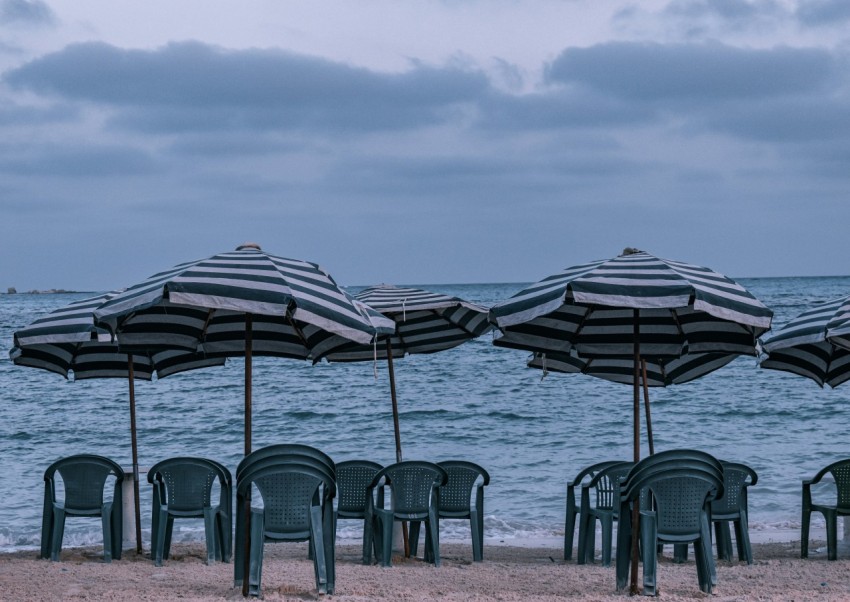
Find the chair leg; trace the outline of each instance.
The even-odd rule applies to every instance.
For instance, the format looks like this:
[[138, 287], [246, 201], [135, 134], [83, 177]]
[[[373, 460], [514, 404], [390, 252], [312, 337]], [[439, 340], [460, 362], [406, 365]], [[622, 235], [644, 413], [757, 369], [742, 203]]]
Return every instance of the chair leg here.
[[748, 531], [748, 516], [745, 510], [742, 510], [740, 518], [735, 523], [736, 544], [738, 548], [738, 556], [739, 560], [745, 560], [749, 566], [753, 563], [752, 549]]
[[811, 511], [804, 507], [802, 511], [801, 528], [801, 558], [807, 558], [808, 556], [809, 535], [811, 515]]
[[103, 536], [103, 552], [104, 562], [111, 563], [113, 556], [112, 545], [113, 535], [112, 537], [111, 514], [111, 505], [108, 509], [105, 503], [101, 513], [101, 517]]
[[165, 529], [163, 551], [163, 558], [167, 560], [170, 555], [170, 548], [172, 539], [174, 520], [173, 516], [166, 514], [165, 519]]
[[394, 519], [391, 511], [378, 509], [377, 512], [377, 521], [380, 526], [380, 531], [375, 534], [380, 540], [380, 558], [381, 566], [387, 567], [391, 566], [392, 556], [392, 535]]
[[626, 588], [630, 563], [632, 528], [631, 512], [627, 504], [621, 504], [618, 517], [617, 542], [617, 549], [615, 565], [616, 585], [617, 591], [621, 591]]
[[712, 554], [710, 550], [707, 552], [704, 540], [701, 537], [700, 540], [694, 542], [694, 553], [700, 591], [710, 594], [712, 588], [711, 571], [708, 563], [710, 558], [712, 558]]
[[480, 518], [477, 511], [474, 510], [470, 512], [470, 525], [472, 541], [473, 560], [474, 562], [483, 560], [483, 541], [482, 526], [480, 523]]
[[656, 549], [657, 541], [657, 524], [655, 512], [641, 512], [640, 517], [640, 537], [643, 547], [647, 552], [644, 557], [643, 562], [643, 571], [644, 595], [649, 595], [653, 596], [657, 595], [656, 583], [657, 571], [657, 555], [649, 552]]
[[50, 557], [52, 561], [59, 561], [63, 538], [64, 533], [65, 515], [64, 509], [58, 506], [54, 506], [53, 515], [53, 535], [51, 543]]
[[688, 556], [688, 544], [674, 544], [674, 562], [679, 563], [683, 563], [687, 562]]
[[155, 537], [152, 530], [152, 554], [155, 566], [162, 566], [165, 555], [166, 535], [168, 517], [166, 511], [161, 509], [158, 517], [156, 521], [157, 525], [157, 531]]
[[440, 566], [439, 531], [439, 520], [436, 508], [432, 507], [429, 512], [429, 519], [426, 523], [426, 527], [430, 542], [430, 546], [429, 546], [433, 562], [436, 568]]
[[250, 548], [249, 557], [248, 592], [250, 596], [260, 597], [264, 546], [264, 515], [260, 512], [252, 512], [251, 521]]
[[604, 566], [608, 567], [611, 563], [612, 540], [613, 536], [613, 516], [607, 515], [600, 519], [601, 529], [602, 564]]
[[326, 555], [324, 543], [324, 535], [322, 511], [322, 507], [318, 505], [313, 505], [310, 509], [310, 514], [311, 518], [310, 525], [311, 534], [310, 543], [310, 548], [313, 553], [313, 560], [317, 591], [320, 595], [327, 594], [327, 576]]
[[825, 511], [824, 514], [826, 526], [827, 542], [828, 560], [837, 560], [837, 514], [833, 511]]
[[214, 508], [208, 507], [203, 507], [206, 549], [207, 559], [205, 564], [210, 565], [214, 564], [215, 560], [221, 556], [218, 550], [216, 527], [216, 512]]
[[378, 556], [375, 549], [374, 541], [376, 540], [375, 534], [375, 523], [373, 516], [371, 521], [368, 516], [364, 518], [363, 529], [362, 556], [362, 563], [369, 566], [372, 562], [373, 552], [376, 559]]
[[328, 500], [323, 508], [322, 518], [323, 520], [323, 531], [325, 562], [327, 579], [326, 588], [326, 593], [333, 596], [335, 589], [335, 521], [333, 514], [332, 501]]
[[421, 521], [408, 521], [408, 541], [410, 556], [412, 557], [416, 557], [418, 552], [419, 539], [420, 535]]
[[571, 499], [573, 496], [572, 492], [568, 493], [566, 508], [565, 521], [564, 550], [564, 560], [566, 561], [571, 560], [576, 526], [576, 517], [575, 500]]
[[595, 555], [595, 524], [596, 518], [585, 513], [581, 513], [578, 518], [579, 522], [579, 534], [576, 563], [579, 564], [585, 564], [588, 562], [593, 562]]

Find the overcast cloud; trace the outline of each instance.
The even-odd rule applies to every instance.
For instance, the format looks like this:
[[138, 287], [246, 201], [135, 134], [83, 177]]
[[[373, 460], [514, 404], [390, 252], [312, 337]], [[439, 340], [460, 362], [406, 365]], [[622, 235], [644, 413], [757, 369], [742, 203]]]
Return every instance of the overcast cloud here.
[[376, 0], [354, 6], [341, 0], [285, 3], [148, 2], [0, 0], [0, 240], [2, 287], [101, 290], [124, 286], [181, 261], [207, 256], [251, 239], [275, 254], [320, 262], [343, 284], [532, 281], [567, 265], [614, 256], [627, 246], [711, 267], [734, 277], [848, 274], [843, 227], [850, 216], [850, 93], [846, 2], [823, 0], [686, 0], [634, 2], [472, 0], [407, 4]]

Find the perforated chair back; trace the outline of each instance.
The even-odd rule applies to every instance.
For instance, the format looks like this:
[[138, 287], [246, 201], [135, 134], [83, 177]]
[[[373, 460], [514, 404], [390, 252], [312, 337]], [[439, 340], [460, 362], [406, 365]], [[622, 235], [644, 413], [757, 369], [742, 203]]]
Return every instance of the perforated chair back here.
[[448, 479], [446, 485], [439, 488], [439, 516], [447, 518], [465, 518], [470, 516], [472, 493], [476, 483], [480, 481], [482, 487], [489, 484], [490, 478], [486, 470], [474, 463], [465, 461], [444, 461], [437, 464], [446, 470]]
[[341, 462], [336, 465], [337, 509], [339, 516], [343, 518], [365, 518], [367, 487], [375, 476], [383, 467], [378, 463], [366, 460], [352, 460]]
[[108, 477], [123, 475], [121, 468], [110, 460], [96, 456], [81, 455], [66, 458], [54, 464], [51, 468], [60, 474], [64, 484], [66, 512], [72, 512], [82, 515], [88, 514], [99, 515], [103, 506], [106, 481]]

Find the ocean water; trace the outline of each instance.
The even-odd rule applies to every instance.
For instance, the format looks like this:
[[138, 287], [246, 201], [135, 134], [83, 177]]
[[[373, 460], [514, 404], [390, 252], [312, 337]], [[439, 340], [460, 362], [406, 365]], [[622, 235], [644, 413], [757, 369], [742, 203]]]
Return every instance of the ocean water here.
[[[483, 465], [493, 478], [485, 493], [485, 537], [509, 542], [562, 536], [566, 485], [582, 467], [603, 459], [632, 458], [632, 388], [581, 375], [542, 374], [525, 366], [526, 352], [495, 348], [489, 335], [439, 354], [408, 357], [395, 363], [404, 459], [467, 459]], [[751, 530], [779, 534], [800, 528], [800, 482], [833, 460], [850, 456], [850, 385], [832, 390], [788, 373], [758, 369], [755, 358], [745, 357], [695, 382], [650, 391], [656, 451], [684, 446], [703, 449], [721, 458], [746, 462], [759, 473], [759, 481], [749, 494]], [[99, 453], [131, 467], [127, 382], [119, 379], [72, 382], [40, 370], [14, 366], [5, 352], [0, 360], [0, 550], [28, 549], [39, 545], [43, 492], [43, 471], [53, 460], [75, 453]], [[388, 375], [385, 364], [370, 364], [320, 364], [273, 358], [255, 358], [253, 378], [254, 448], [278, 442], [301, 442], [323, 449], [337, 461], [364, 457], [386, 464], [395, 461]], [[214, 458], [234, 469], [243, 452], [243, 360], [231, 359], [227, 365], [136, 384], [139, 461], [143, 468], [172, 455], [195, 455]], [[850, 293], [850, 277], [739, 279], [741, 283], [775, 311], [775, 328], [812, 304]], [[42, 314], [90, 294], [0, 295], [0, 338], [10, 349], [14, 332]], [[427, 285], [423, 287], [489, 306], [523, 288], [521, 284]], [[67, 521], [65, 546], [100, 542], [100, 521], [75, 519]], [[203, 539], [201, 521], [177, 521], [174, 540]], [[142, 528], [147, 546], [150, 533], [150, 487], [142, 476]], [[447, 520], [441, 527], [444, 540], [467, 538], [465, 524]], [[356, 523], [341, 523], [343, 539], [357, 537]]]

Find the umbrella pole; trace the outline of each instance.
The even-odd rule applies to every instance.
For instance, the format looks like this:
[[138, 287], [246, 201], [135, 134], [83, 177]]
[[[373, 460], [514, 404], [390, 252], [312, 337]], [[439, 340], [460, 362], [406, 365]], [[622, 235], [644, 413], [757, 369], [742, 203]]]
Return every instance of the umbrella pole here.
[[[633, 412], [634, 416], [633, 433], [633, 455], [635, 464], [640, 460], [640, 444], [639, 440], [640, 422], [640, 341], [639, 310], [634, 308], [633, 313], [634, 320], [633, 333], [634, 362], [633, 379]], [[635, 596], [638, 592], [637, 582], [638, 562], [639, 514], [639, 504], [637, 500], [632, 510], [632, 537], [631, 546], [630, 594]], [[644, 550], [644, 554], [655, 553], [655, 550]]]
[[[386, 340], [386, 346], [389, 377], [390, 381], [392, 406], [396, 452], [396, 462], [402, 462], [402, 453], [400, 437], [399, 416], [396, 392], [391, 342], [389, 336]], [[405, 557], [409, 557], [410, 553], [408, 535], [407, 522], [402, 520], [402, 532], [404, 552]]]
[[134, 381], [134, 371], [132, 354], [128, 354], [128, 375], [130, 418], [132, 461], [134, 504], [136, 547], [137, 554], [142, 554], [143, 550], [142, 545], [140, 506], [139, 477], [139, 472], [137, 446], [135, 406]]
[[641, 364], [643, 387], [644, 394], [645, 416], [647, 431], [649, 450], [649, 455], [654, 455], [654, 444], [651, 419], [649, 396], [649, 390], [647, 378], [647, 369], [645, 360], [641, 358]]
[[396, 459], [397, 463], [402, 461], [402, 451], [400, 437], [399, 417], [394, 372], [394, 368], [391, 343], [389, 338], [386, 339], [386, 345], [388, 368], [390, 382], [393, 419], [395, 440]]
[[[252, 430], [251, 418], [252, 410], [251, 403], [252, 391], [251, 387], [252, 379], [252, 314], [248, 313], [245, 317], [245, 415], [244, 447], [245, 456], [250, 455], [252, 448], [251, 434]], [[250, 560], [251, 506], [251, 492], [250, 488], [246, 492], [245, 509], [244, 560], [243, 570], [242, 593], [243, 597], [248, 597], [249, 593]]]

